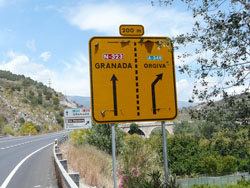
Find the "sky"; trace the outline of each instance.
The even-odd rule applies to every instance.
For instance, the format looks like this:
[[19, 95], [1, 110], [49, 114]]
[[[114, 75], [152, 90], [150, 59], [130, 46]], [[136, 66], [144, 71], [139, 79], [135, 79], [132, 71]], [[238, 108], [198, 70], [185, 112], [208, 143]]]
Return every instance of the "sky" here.
[[[17, 74], [21, 74], [48, 85], [49, 79], [53, 89], [66, 95], [83, 96], [90, 96], [89, 65], [89, 59], [88, 42], [91, 37], [96, 36], [119, 36], [119, 26], [122, 24], [138, 24], [143, 25], [145, 31], [144, 36], [162, 36], [173, 37], [179, 34], [191, 31], [193, 22], [192, 13], [187, 10], [183, 4], [176, 4], [170, 7], [160, 6], [156, 3], [153, 7], [150, 0], [139, 0], [135, 1], [129, 0], [124, 1], [112, 0], [37, 0], [0, 0], [0, 70], [7, 70]], [[193, 80], [186, 75], [180, 73], [176, 69], [176, 76], [178, 100], [187, 101], [191, 97]], [[175, 63], [176, 67], [184, 63], [177, 59], [177, 55], [182, 52], [177, 51], [175, 54]]]

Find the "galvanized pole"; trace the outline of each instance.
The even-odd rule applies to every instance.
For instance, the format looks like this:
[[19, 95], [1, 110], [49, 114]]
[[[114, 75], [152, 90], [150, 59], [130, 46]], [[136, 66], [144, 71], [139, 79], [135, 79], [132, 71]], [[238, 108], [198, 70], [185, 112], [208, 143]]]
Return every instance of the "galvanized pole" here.
[[117, 188], [116, 175], [116, 152], [115, 137], [115, 126], [116, 125], [112, 124], [112, 151], [113, 167], [113, 174], [114, 184], [114, 188]]
[[165, 125], [165, 121], [163, 121], [161, 122], [162, 126], [162, 133], [163, 149], [164, 165], [165, 179], [165, 183], [169, 182], [168, 181], [168, 168], [167, 153], [167, 149], [166, 136]]

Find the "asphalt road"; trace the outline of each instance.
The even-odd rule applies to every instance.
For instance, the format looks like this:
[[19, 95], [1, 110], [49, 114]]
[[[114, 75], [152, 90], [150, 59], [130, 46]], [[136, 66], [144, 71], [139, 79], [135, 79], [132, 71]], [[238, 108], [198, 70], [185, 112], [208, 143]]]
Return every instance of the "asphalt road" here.
[[57, 188], [56, 179], [54, 172], [54, 167], [52, 158], [53, 154], [52, 152], [54, 139], [59, 138], [66, 134], [65, 132], [58, 132], [44, 135], [34, 136], [21, 137], [7, 138], [0, 138], [0, 187], [3, 188]]

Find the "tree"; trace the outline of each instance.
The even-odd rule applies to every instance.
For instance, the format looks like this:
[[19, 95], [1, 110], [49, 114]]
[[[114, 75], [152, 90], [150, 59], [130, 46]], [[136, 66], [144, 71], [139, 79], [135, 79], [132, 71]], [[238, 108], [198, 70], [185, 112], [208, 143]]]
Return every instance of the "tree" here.
[[[186, 3], [193, 13], [193, 18], [196, 20], [191, 33], [182, 34], [173, 39], [177, 47], [190, 45], [188, 44], [199, 44], [192, 55], [196, 55], [198, 57], [195, 62], [197, 64], [193, 67], [186, 65], [180, 67], [180, 72], [193, 73], [195, 77], [201, 85], [206, 88], [203, 90], [199, 89], [198, 85], [194, 86], [193, 93], [196, 96], [200, 99], [208, 99], [212, 97], [217, 96], [222, 93], [226, 94], [228, 88], [247, 85], [245, 92], [249, 92], [249, 83], [246, 81], [250, 79], [250, 58], [249, 60], [250, 50], [249, 46], [250, 42], [250, 4], [248, 0], [233, 0], [229, 1], [221, 0], [213, 1], [215, 0], [181, 0]], [[212, 85], [207, 80], [212, 77], [221, 78], [220, 83], [215, 83]], [[168, 1], [164, 1], [166, 5], [169, 5], [175, 1], [169, 0]], [[188, 53], [184, 53], [182, 57], [186, 57], [192, 54]], [[211, 54], [206, 57], [202, 56], [206, 53]]]
[[[92, 127], [92, 129], [90, 129], [90, 133], [91, 134], [87, 135], [87, 140], [88, 144], [95, 146], [99, 149], [104, 151], [110, 154], [112, 153], [112, 139], [111, 141], [112, 136], [111, 125], [109, 124], [93, 124]], [[124, 138], [125, 134], [116, 124], [115, 126], [115, 131], [116, 131], [115, 135], [116, 145], [116, 149], [117, 153], [121, 153], [121, 149], [124, 144]]]
[[134, 123], [130, 124], [130, 130], [127, 132], [132, 135], [135, 134], [136, 134], [140, 135], [145, 136], [144, 132], [141, 130], [140, 130], [138, 125]]
[[179, 134], [177, 135], [186, 134], [195, 135], [195, 134], [198, 130], [197, 131], [197, 126], [194, 124], [192, 124], [187, 121], [180, 121], [182, 122], [178, 123], [174, 126], [174, 134]]
[[42, 104], [43, 103], [43, 99], [42, 92], [40, 91], [38, 91], [38, 95], [37, 100], [38, 104]]
[[[191, 64], [185, 64], [179, 67], [179, 71], [182, 73], [187, 73], [197, 79], [193, 88], [193, 95], [191, 101], [197, 99], [210, 102], [207, 104], [213, 104], [213, 99], [219, 96], [230, 100], [225, 100], [225, 102], [231, 103], [237, 99], [229, 97], [229, 94], [233, 94], [229, 91], [236, 88], [242, 90], [242, 94], [246, 95], [248, 100], [250, 99], [249, 89], [250, 69], [250, 46], [250, 5], [249, 0], [233, 0], [229, 1], [221, 0], [180, 0], [188, 5], [188, 9], [192, 11], [194, 20], [195, 22], [192, 29], [192, 32], [179, 35], [173, 38], [173, 40], [177, 49], [188, 46], [188, 47], [192, 46], [196, 49], [192, 52], [188, 51], [177, 57], [184, 61], [188, 57], [193, 56], [197, 59]], [[237, 111], [233, 118], [240, 122], [248, 121], [244, 124], [249, 124], [249, 116], [250, 106], [249, 104], [242, 109], [232, 109], [233, 114], [236, 110]], [[152, 5], [156, 5], [157, 2], [161, 5], [169, 6], [176, 1], [170, 0], [160, 1], [152, 1]], [[244, 106], [244, 101], [236, 101], [240, 104], [237, 106]], [[211, 83], [211, 79], [215, 80]]]
[[[178, 175], [190, 175], [198, 172], [199, 167], [199, 162], [203, 157], [207, 155], [207, 151], [206, 151], [200, 146], [199, 145], [199, 141], [196, 139], [190, 136], [180, 135], [176, 135], [178, 136], [171, 137], [167, 139], [168, 147], [168, 156], [169, 166], [171, 170], [172, 173]], [[159, 156], [163, 156], [162, 154]]]
[[56, 96], [54, 96], [52, 97], [53, 101], [54, 106], [55, 105], [59, 105], [59, 98]]

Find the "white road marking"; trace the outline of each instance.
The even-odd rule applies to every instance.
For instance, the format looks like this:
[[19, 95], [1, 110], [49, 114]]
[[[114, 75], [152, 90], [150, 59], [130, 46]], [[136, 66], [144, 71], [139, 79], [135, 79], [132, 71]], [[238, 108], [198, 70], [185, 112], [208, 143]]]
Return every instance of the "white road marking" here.
[[14, 147], [15, 147], [29, 143], [30, 143], [41, 140], [42, 139], [37, 139], [39, 140], [35, 140], [22, 143], [9, 146], [2, 148], [0, 148], [0, 149], [5, 150], [3, 149], [8, 149]]
[[36, 153], [49, 146], [53, 144], [55, 142], [53, 142], [47, 145], [42, 147], [30, 154], [21, 161], [11, 172], [0, 187], [2, 188], [6, 188], [12, 178], [21, 165], [29, 158]]
[[[30, 141], [29, 141], [22, 143], [9, 146], [0, 148], [0, 150], [8, 149], [14, 147], [15, 147], [26, 144], [31, 143], [33, 142], [42, 140], [50, 138], [55, 136], [56, 134], [52, 136], [51, 135], [48, 137], [43, 138]], [[57, 134], [59, 134], [58, 132]], [[60, 134], [62, 134], [61, 132]]]
[[2, 143], [14, 141], [26, 140], [32, 138], [44, 136], [50, 138], [48, 137], [53, 137], [53, 136], [67, 133], [67, 131], [59, 131], [61, 132], [48, 133], [50, 134], [43, 135], [27, 136], [16, 137], [8, 138], [4, 138], [0, 139], [0, 143]]

